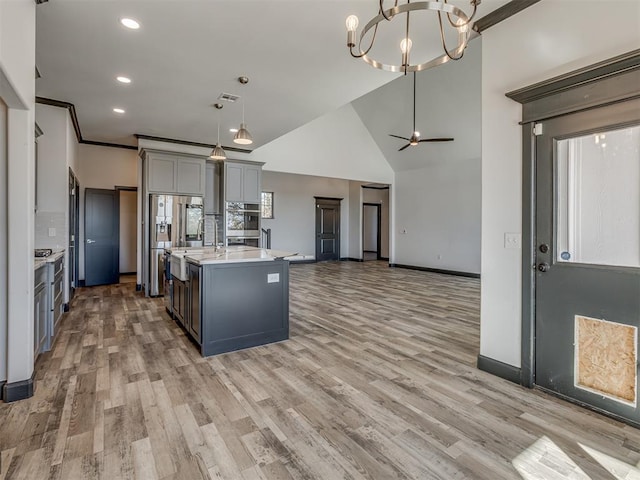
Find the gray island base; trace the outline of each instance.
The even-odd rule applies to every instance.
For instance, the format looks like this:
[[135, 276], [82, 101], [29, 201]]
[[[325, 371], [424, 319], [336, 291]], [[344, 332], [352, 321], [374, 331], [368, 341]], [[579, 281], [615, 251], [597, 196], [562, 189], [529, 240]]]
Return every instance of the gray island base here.
[[217, 252], [187, 253], [185, 259], [189, 277], [185, 283], [188, 290], [187, 311], [182, 325], [199, 346], [204, 357], [285, 340], [289, 338], [289, 262], [283, 253], [260, 249], [245, 247], [241, 250], [230, 250], [222, 254]]

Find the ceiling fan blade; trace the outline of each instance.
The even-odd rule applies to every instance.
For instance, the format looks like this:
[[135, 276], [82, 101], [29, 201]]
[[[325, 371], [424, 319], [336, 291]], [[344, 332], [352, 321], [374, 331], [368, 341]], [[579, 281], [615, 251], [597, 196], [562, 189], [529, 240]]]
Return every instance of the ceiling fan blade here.
[[403, 137], [397, 135], [389, 134], [389, 136], [401, 139], [408, 141], [411, 139]]
[[430, 138], [426, 139], [423, 139], [419, 140], [420, 143], [425, 142], [445, 142], [454, 141], [454, 138]]
[[411, 144], [409, 143], [399, 149], [398, 151], [402, 151], [409, 147]]

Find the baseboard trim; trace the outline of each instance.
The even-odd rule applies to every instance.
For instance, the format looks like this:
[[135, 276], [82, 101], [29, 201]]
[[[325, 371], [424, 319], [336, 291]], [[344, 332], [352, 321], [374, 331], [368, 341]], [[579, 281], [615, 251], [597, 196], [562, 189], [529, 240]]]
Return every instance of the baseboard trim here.
[[339, 261], [348, 261], [359, 262], [363, 262], [363, 259], [356, 258], [350, 257], [343, 257], [339, 259], [341, 260]]
[[414, 270], [425, 271], [433, 273], [437, 273], [458, 276], [472, 278], [480, 278], [480, 274], [476, 273], [456, 271], [452, 270], [440, 269], [428, 267], [415, 266], [402, 264], [390, 263], [389, 267], [397, 268], [401, 268]]
[[133, 275], [138, 273], [135, 271], [131, 272], [120, 272], [119, 275]]
[[140, 284], [136, 284], [136, 286], [135, 290], [137, 291], [141, 291], [142, 289], [142, 285]]
[[63, 306], [63, 312], [69, 312], [70, 308], [69, 303], [64, 303]]
[[379, 260], [384, 261], [389, 261], [389, 257], [380, 257]]
[[304, 264], [309, 264], [316, 263], [318, 262], [314, 259], [304, 259], [302, 260], [291, 260], [289, 261], [291, 265]]
[[521, 384], [521, 369], [519, 368], [482, 355], [478, 355], [477, 364], [477, 368], [481, 370], [502, 378], [517, 384]]
[[6, 383], [6, 381], [0, 381], [0, 401], [3, 401], [4, 395], [4, 386]]
[[78, 286], [81, 287], [85, 287], [85, 281], [84, 279], [82, 280], [78, 280]]
[[11, 383], [5, 383], [2, 388], [2, 399], [5, 403], [9, 403], [32, 397], [34, 393], [34, 382], [35, 370], [30, 379]]

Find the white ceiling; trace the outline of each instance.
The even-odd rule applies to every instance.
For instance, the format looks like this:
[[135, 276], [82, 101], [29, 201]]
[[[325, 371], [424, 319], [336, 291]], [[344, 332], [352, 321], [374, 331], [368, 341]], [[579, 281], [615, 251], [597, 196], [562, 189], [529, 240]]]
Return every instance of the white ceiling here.
[[[361, 26], [376, 13], [378, 1], [372, 0], [279, 0], [275, 1], [227, 0], [141, 0], [135, 1], [107, 0], [55, 0], [37, 6], [37, 39], [36, 62], [42, 76], [36, 83], [37, 96], [74, 103], [84, 139], [136, 146], [135, 133], [205, 143], [216, 143], [217, 112], [212, 106], [220, 92], [242, 95], [246, 104], [246, 121], [254, 139], [253, 150], [395, 79], [400, 75], [377, 70], [349, 56], [346, 46], [345, 17], [353, 12], [360, 17]], [[229, 128], [240, 123], [243, 103], [226, 104], [222, 112], [221, 144], [234, 146]], [[504, 0], [484, 0], [479, 8], [478, 19], [508, 1]], [[137, 19], [143, 26], [136, 31], [126, 29], [117, 21], [125, 15]], [[423, 34], [438, 52], [439, 39], [435, 22]], [[397, 42], [385, 42], [382, 32], [378, 41], [386, 47], [376, 54], [388, 59]], [[134, 81], [129, 85], [120, 84], [114, 78], [119, 75], [129, 76]], [[242, 74], [248, 76], [251, 82], [243, 87], [235, 79]], [[112, 112], [113, 107], [123, 107], [127, 112], [121, 116]], [[467, 1], [455, 1], [457, 5], [469, 10]], [[421, 35], [413, 35], [416, 53]]]

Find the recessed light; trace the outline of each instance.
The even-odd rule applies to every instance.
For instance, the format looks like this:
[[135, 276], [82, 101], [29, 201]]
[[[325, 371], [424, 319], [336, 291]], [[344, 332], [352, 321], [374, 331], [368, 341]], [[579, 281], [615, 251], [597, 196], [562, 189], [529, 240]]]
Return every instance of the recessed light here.
[[237, 133], [238, 131], [238, 129], [236, 128], [231, 128], [228, 130], [232, 133]]
[[120, 19], [121, 24], [126, 27], [130, 29], [134, 29], [135, 30], [140, 28], [140, 23], [135, 20], [131, 18], [126, 18], [126, 17]]
[[131, 79], [127, 77], [123, 76], [119, 76], [115, 78], [122, 83], [127, 84], [131, 83]]
[[125, 112], [125, 110], [121, 108], [113, 108], [113, 112], [120, 114], [124, 114]]

